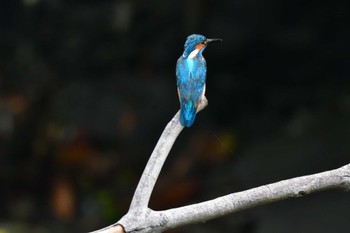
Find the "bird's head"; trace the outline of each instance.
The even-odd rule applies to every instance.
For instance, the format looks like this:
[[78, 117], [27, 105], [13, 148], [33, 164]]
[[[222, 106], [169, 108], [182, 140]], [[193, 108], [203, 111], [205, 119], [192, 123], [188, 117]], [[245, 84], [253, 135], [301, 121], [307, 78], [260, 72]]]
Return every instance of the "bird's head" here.
[[218, 41], [222, 41], [222, 39], [208, 39], [204, 36], [199, 34], [193, 34], [189, 36], [188, 36], [184, 45], [184, 51], [183, 56], [187, 58], [192, 58], [196, 57], [201, 56], [203, 51], [206, 47], [209, 42]]

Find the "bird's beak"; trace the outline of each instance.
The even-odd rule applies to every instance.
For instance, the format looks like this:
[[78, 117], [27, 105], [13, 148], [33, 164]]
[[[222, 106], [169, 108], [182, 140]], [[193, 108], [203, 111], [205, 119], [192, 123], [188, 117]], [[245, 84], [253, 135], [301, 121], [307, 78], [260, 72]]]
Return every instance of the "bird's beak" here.
[[206, 42], [207, 43], [218, 41], [224, 41], [222, 39], [218, 38], [215, 38], [211, 39], [207, 39]]

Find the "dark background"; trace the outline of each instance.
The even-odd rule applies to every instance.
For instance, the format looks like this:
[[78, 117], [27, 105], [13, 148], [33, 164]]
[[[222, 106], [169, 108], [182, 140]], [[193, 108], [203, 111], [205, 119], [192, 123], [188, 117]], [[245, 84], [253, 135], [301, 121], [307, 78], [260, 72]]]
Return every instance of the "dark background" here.
[[[134, 190], [147, 160], [163, 129], [179, 108], [175, 78], [175, 63], [182, 53], [184, 40], [189, 34], [198, 33], [215, 38], [223, 38], [223, 42], [210, 45], [204, 53], [208, 64], [207, 87], [208, 107], [198, 115], [194, 125], [183, 131], [171, 152], [152, 196], [151, 208], [164, 209], [211, 199], [222, 195], [289, 178], [336, 168], [349, 162], [350, 140], [350, 35], [349, 1], [244, 0], [218, 1], [161, 1], [24, 0], [20, 1], [1, 1], [0, 9], [0, 232], [86, 232], [111, 224], [126, 213]], [[328, 191], [301, 198], [268, 205], [228, 216], [202, 224], [184, 227], [170, 232], [225, 232], [248, 233], [298, 232], [339, 233], [348, 232], [350, 194], [342, 191]]]

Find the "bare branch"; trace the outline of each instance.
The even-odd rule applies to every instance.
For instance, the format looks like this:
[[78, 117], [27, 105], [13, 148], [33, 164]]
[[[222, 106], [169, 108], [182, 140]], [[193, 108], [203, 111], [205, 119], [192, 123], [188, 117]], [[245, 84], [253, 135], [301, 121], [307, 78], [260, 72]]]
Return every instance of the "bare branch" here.
[[[350, 164], [337, 169], [311, 175], [294, 178], [266, 185], [240, 192], [234, 193], [201, 203], [186, 206], [162, 211], [154, 211], [150, 209], [137, 214], [129, 213], [122, 218], [118, 223], [124, 226], [125, 232], [135, 232], [142, 233], [161, 232], [173, 228], [186, 225], [205, 221], [223, 216], [232, 213], [258, 206], [274, 202], [291, 198], [303, 197], [308, 194], [329, 189], [340, 188], [350, 191]], [[98, 231], [101, 233], [110, 233], [107, 231]]]
[[178, 208], [161, 211], [165, 215], [168, 222], [166, 229], [193, 223], [206, 221], [215, 218], [225, 215], [257, 206], [266, 204], [286, 199], [298, 197], [302, 197], [308, 194], [328, 189], [339, 188], [350, 190], [350, 164], [349, 164], [338, 169], [301, 177], [294, 178], [266, 185], [240, 192], [234, 193], [201, 203]]
[[[155, 184], [158, 178], [159, 174], [166, 159], [176, 139], [184, 127], [180, 125], [179, 120], [179, 110], [169, 123], [168, 123], [150, 157], [136, 189], [131, 203], [129, 211], [141, 211], [139, 210], [147, 208], [149, 200]], [[198, 112], [205, 108], [208, 102], [205, 96], [198, 108]]]
[[162, 167], [177, 137], [184, 127], [179, 124], [179, 111], [168, 124], [164, 130], [147, 164], [136, 189], [131, 203], [129, 211], [139, 211], [141, 207], [141, 209], [147, 208], [149, 200], [155, 184], [157, 180]]
[[118, 224], [114, 224], [112, 225], [99, 230], [92, 232], [90, 233], [125, 233], [125, 232], [122, 226]]
[[[92, 233], [127, 233], [131, 232], [138, 233], [153, 233], [162, 232], [168, 229], [199, 222], [205, 221], [232, 213], [258, 206], [290, 198], [301, 197], [311, 193], [328, 189], [339, 188], [350, 190], [350, 164], [337, 169], [311, 175], [294, 178], [254, 188], [248, 190], [227, 195], [211, 200], [200, 203], [162, 211], [155, 211], [148, 208], [148, 203], [153, 189], [162, 167], [177, 137], [183, 129], [179, 122], [179, 111], [168, 124], [162, 134], [148, 162], [137, 187], [128, 213], [116, 223], [108, 227]], [[199, 111], [203, 109], [207, 104], [206, 98], [199, 107]]]

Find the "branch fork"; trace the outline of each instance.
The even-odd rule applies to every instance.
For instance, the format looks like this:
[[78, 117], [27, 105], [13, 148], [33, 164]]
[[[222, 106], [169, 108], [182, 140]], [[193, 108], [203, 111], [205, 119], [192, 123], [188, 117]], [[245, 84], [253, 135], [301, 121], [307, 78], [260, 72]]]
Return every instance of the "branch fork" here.
[[[162, 134], [152, 153], [141, 177], [134, 194], [128, 213], [121, 218], [118, 222], [107, 227], [90, 233], [156, 233], [180, 226], [201, 222], [254, 207], [286, 199], [293, 198], [302, 197], [311, 193], [325, 190], [339, 188], [350, 191], [350, 163], [344, 166], [336, 169], [315, 174], [289, 179], [239, 192], [234, 193], [196, 204], [160, 211], [155, 211], [149, 208], [148, 205], [153, 189], [163, 165], [176, 139], [183, 129], [179, 122], [179, 112], [178, 112], [167, 125]], [[205, 96], [199, 107], [198, 112], [206, 107], [208, 103]]]

